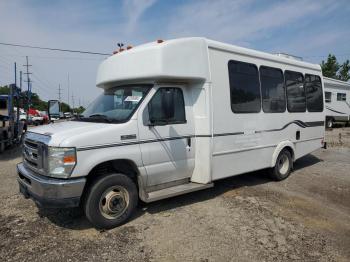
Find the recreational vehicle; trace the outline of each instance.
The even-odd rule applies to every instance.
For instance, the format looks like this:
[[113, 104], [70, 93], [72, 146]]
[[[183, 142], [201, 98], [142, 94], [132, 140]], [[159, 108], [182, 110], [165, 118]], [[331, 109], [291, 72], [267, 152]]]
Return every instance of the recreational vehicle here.
[[134, 211], [139, 200], [150, 202], [182, 194], [212, 187], [217, 180], [256, 170], [267, 169], [275, 180], [283, 180], [289, 176], [295, 160], [321, 147], [324, 139], [324, 112], [322, 75], [320, 66], [270, 54], [239, 47], [202, 38], [186, 38], [166, 41], [161, 40], [125, 50], [120, 50], [100, 64], [97, 75], [97, 86], [104, 91], [76, 120], [34, 128], [24, 137], [23, 162], [17, 166], [20, 191], [43, 207], [64, 207], [81, 206], [90, 222], [98, 228], [111, 228], [126, 222]]
[[339, 122], [348, 123], [350, 120], [350, 83], [330, 78], [324, 77], [325, 105], [326, 123], [326, 127], [332, 128], [335, 122]]

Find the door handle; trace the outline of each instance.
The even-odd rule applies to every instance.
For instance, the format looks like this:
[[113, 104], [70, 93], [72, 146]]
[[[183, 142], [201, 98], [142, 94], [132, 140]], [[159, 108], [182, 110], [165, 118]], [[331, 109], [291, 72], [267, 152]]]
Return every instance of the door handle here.
[[191, 137], [188, 137], [187, 140], [187, 146], [190, 147], [191, 147]]

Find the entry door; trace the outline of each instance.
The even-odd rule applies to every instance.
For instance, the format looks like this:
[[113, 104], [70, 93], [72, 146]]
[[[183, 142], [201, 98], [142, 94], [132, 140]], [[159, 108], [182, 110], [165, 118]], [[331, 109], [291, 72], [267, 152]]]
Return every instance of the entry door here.
[[[191, 177], [194, 167], [194, 141], [193, 137], [194, 132], [192, 108], [190, 106], [190, 94], [188, 90], [181, 86], [161, 86], [152, 91], [153, 95], [143, 109], [139, 111], [139, 135], [141, 142], [140, 146], [141, 148], [142, 158], [147, 174], [147, 185], [152, 186], [179, 180]], [[168, 92], [166, 97], [173, 96], [174, 113], [172, 118], [167, 117], [164, 107], [168, 99], [164, 99], [164, 92]]]

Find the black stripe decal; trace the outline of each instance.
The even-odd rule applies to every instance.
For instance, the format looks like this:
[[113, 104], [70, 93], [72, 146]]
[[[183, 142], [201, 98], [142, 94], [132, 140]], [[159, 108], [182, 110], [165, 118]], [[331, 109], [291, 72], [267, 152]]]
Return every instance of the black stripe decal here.
[[341, 114], [345, 114], [345, 115], [347, 114], [339, 111], [337, 111], [328, 107], [325, 108], [333, 112]]
[[[107, 144], [77, 148], [77, 151], [82, 151], [98, 149], [113, 147], [117, 147], [124, 146], [141, 144], [158, 142], [175, 140], [182, 139], [198, 137], [209, 137], [207, 138], [213, 137], [210, 135], [189, 135], [185, 136], [171, 137], [165, 138], [155, 139], [126, 142]], [[299, 120], [295, 120], [295, 121], [290, 122], [285, 125], [281, 128], [277, 129], [263, 130], [259, 131], [255, 131], [255, 133], [271, 132], [276, 131], [280, 131], [286, 128], [291, 124], [295, 124], [303, 128], [309, 127], [324, 126], [324, 121], [304, 122], [303, 122]], [[216, 137], [225, 136], [244, 135], [244, 132], [235, 132], [233, 133], [221, 133], [215, 134], [212, 136]]]
[[214, 134], [214, 137], [225, 136], [240, 135], [244, 134], [244, 132], [236, 132], [232, 133], [226, 133]]
[[107, 144], [93, 146], [89, 146], [85, 147], [77, 148], [77, 151], [83, 151], [97, 149], [113, 147], [117, 147], [124, 146], [141, 144], [157, 142], [169, 141], [174, 140], [190, 138], [194, 137], [196, 136], [190, 135], [186, 135], [188, 136], [171, 137], [159, 139], [141, 140], [140, 141], [126, 142], [119, 143]]
[[306, 122], [304, 123], [308, 126], [306, 127], [311, 127], [324, 126], [325, 124], [325, 122], [323, 121], [315, 121], [311, 122]]
[[299, 120], [295, 120], [293, 121], [288, 123], [281, 128], [277, 129], [262, 130], [256, 131], [255, 132], [255, 133], [259, 133], [270, 132], [280, 131], [288, 127], [289, 125], [294, 124], [300, 126], [302, 128], [311, 127], [324, 126], [324, 121], [305, 122]]

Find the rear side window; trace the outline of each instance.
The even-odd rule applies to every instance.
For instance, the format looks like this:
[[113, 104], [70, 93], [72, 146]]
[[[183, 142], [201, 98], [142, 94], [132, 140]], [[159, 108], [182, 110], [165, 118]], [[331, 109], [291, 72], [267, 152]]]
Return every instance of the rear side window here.
[[323, 99], [322, 86], [321, 79], [320, 77], [315, 75], [305, 74], [305, 86], [307, 102], [307, 110], [310, 112], [322, 112], [323, 110]]
[[330, 92], [325, 92], [325, 101], [326, 103], [330, 103], [332, 100], [332, 93]]
[[262, 107], [264, 112], [270, 113], [285, 112], [286, 108], [285, 90], [283, 73], [280, 69], [263, 66], [261, 66], [260, 69], [261, 92], [262, 94]]
[[260, 112], [261, 108], [260, 93], [260, 87], [258, 71], [257, 66], [253, 64], [241, 62], [230, 60], [228, 64], [229, 78], [230, 88], [231, 108], [234, 113], [255, 113]]
[[297, 72], [289, 71], [285, 71], [285, 80], [287, 99], [287, 107], [289, 112], [305, 112], [306, 110], [306, 100], [304, 86], [304, 78], [302, 74]]
[[337, 101], [346, 101], [346, 93], [337, 93]]

